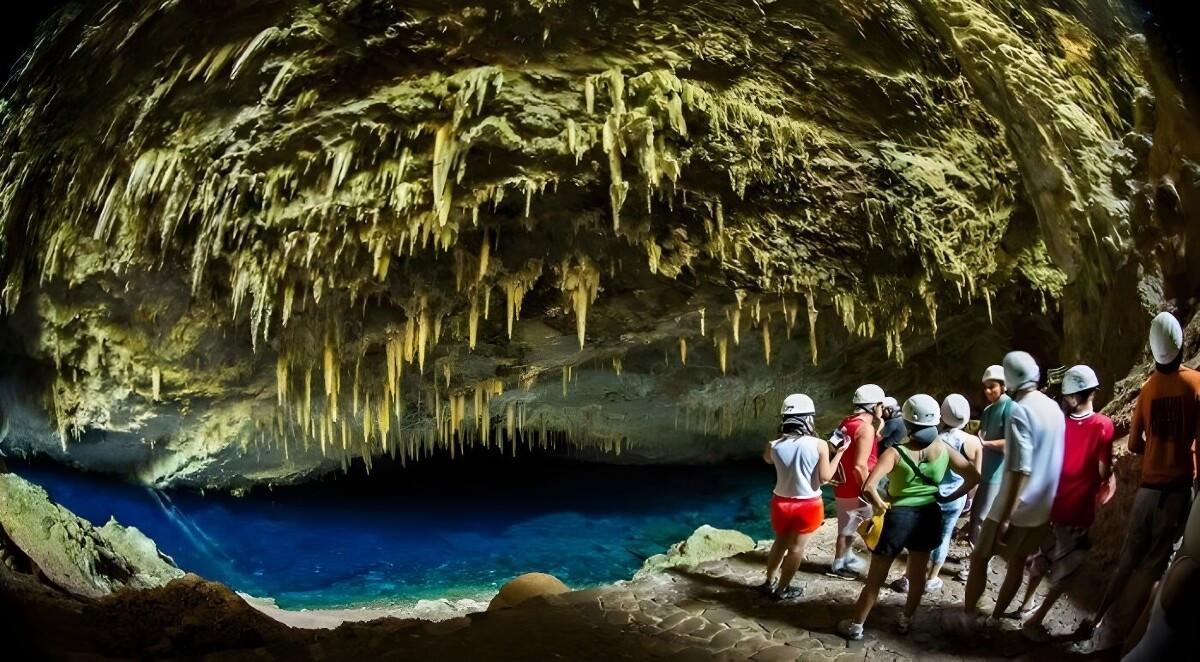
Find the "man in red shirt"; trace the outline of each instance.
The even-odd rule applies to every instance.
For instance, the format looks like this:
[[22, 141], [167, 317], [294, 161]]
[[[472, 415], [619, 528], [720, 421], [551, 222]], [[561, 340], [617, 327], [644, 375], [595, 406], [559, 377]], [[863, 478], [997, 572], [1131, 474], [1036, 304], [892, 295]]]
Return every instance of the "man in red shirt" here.
[[1065, 373], [1062, 383], [1063, 408], [1067, 412], [1062, 470], [1050, 515], [1052, 538], [1028, 561], [1029, 581], [1021, 609], [1022, 614], [1032, 611], [1035, 593], [1042, 579], [1048, 577], [1052, 585], [1041, 605], [1025, 624], [1028, 633], [1033, 639], [1049, 640], [1043, 624], [1044, 619], [1054, 604], [1068, 588], [1067, 578], [1079, 568], [1091, 546], [1087, 531], [1094, 521], [1097, 503], [1106, 503], [1112, 495], [1112, 444], [1114, 424], [1107, 416], [1094, 412], [1094, 397], [1100, 383], [1094, 371], [1086, 365], [1076, 365]]
[[838, 535], [836, 543], [836, 555], [830, 569], [831, 574], [847, 578], [856, 578], [867, 566], [852, 550], [851, 546], [859, 525], [873, 515], [872, 507], [862, 496], [862, 486], [876, 463], [879, 432], [882, 426], [882, 404], [885, 398], [883, 389], [873, 384], [865, 384], [855, 391], [853, 399], [854, 412], [843, 420], [835, 432], [831, 442], [840, 447], [843, 439], [850, 439], [849, 444], [839, 464], [845, 479], [833, 488], [838, 519]]

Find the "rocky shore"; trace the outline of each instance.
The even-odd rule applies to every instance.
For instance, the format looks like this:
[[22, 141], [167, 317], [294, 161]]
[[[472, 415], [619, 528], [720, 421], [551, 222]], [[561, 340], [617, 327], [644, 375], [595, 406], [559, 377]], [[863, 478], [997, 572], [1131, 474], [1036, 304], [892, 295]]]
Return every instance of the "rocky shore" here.
[[[1066, 633], [1072, 631], [1080, 615], [1073, 600], [1064, 600], [1047, 623], [1056, 640], [1041, 645], [1027, 640], [1013, 620], [988, 640], [957, 630], [954, 624], [962, 598], [962, 584], [948, 578], [943, 589], [928, 596], [907, 637], [896, 634], [893, 625], [905, 596], [885, 589], [863, 641], [850, 643], [833, 633], [836, 622], [847, 615], [862, 583], [824, 575], [834, 544], [833, 527], [827, 524], [812, 538], [807, 561], [795, 581], [806, 589], [799, 601], [777, 602], [757, 594], [769, 541], [754, 542], [739, 532], [704, 527], [663, 555], [652, 557], [633, 579], [609, 586], [572, 591], [544, 575], [517, 587], [527, 576], [506, 586], [500, 594], [516, 606], [487, 609], [482, 601], [424, 601], [408, 608], [287, 611], [190, 574], [148, 590], [131, 587], [98, 597], [81, 596], [50, 585], [38, 559], [26, 556], [27, 566], [0, 567], [0, 614], [17, 625], [9, 650], [49, 659], [200, 658], [215, 660], [263, 659], [354, 660], [393, 657], [400, 659], [539, 659], [559, 656], [573, 659], [790, 660], [922, 659], [929, 660], [1017, 656], [1039, 659], [1069, 655]], [[959, 568], [952, 560], [965, 550], [956, 549], [945, 571], [948, 577]]]

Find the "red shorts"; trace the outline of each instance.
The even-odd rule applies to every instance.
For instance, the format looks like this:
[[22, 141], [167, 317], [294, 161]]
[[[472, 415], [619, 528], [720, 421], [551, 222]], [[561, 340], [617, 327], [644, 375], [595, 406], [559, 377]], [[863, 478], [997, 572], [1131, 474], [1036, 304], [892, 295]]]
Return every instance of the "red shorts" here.
[[824, 520], [824, 505], [821, 497], [817, 497], [801, 499], [783, 497], [774, 494], [771, 501], [770, 516], [771, 524], [776, 536], [782, 536], [789, 533], [808, 534], [816, 531]]

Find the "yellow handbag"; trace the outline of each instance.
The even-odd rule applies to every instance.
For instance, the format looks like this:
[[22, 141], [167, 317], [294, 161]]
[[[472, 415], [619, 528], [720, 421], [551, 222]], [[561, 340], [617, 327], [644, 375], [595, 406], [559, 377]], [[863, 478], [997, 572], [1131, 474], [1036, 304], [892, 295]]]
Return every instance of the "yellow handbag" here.
[[858, 526], [857, 531], [862, 538], [865, 545], [869, 550], [874, 551], [879, 542], [883, 527], [885, 514], [890, 505], [885, 503], [885, 509], [864, 521]]

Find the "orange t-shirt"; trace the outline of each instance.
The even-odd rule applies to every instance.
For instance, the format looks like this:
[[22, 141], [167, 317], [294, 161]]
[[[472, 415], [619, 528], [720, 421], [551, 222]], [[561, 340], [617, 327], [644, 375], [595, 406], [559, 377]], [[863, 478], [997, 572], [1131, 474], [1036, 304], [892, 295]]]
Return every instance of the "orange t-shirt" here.
[[1182, 367], [1175, 373], [1154, 372], [1143, 386], [1136, 401], [1130, 430], [1129, 449], [1135, 453], [1142, 454], [1142, 485], [1152, 487], [1191, 485], [1195, 475], [1195, 445], [1197, 426], [1197, 409], [1200, 404], [1200, 372]]

